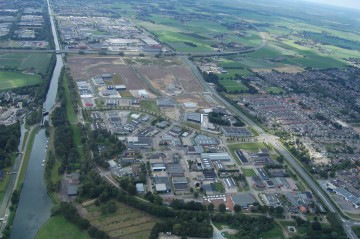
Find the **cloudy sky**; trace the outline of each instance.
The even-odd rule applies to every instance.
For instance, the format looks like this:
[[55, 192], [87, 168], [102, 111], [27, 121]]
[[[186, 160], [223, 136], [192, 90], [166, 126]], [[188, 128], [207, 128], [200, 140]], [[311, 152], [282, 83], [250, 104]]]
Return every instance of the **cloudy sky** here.
[[341, 6], [349, 8], [353, 8], [360, 9], [360, 0], [306, 0], [309, 1], [313, 2], [329, 4], [337, 6]]

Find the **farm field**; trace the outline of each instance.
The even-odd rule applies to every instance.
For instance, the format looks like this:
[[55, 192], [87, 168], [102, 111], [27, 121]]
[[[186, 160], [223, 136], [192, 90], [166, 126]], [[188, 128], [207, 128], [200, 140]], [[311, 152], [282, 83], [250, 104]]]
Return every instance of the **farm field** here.
[[237, 80], [222, 80], [218, 82], [225, 87], [228, 93], [239, 92], [244, 92], [248, 90], [248, 89], [244, 84]]
[[50, 238], [65, 239], [89, 239], [91, 238], [86, 231], [82, 231], [75, 225], [67, 221], [64, 217], [60, 216], [55, 216], [50, 218], [46, 224], [40, 229], [35, 238], [38, 239], [46, 239]]
[[121, 203], [116, 202], [117, 208], [116, 213], [103, 215], [101, 211], [100, 207], [93, 205], [86, 207], [87, 213], [86, 217], [91, 223], [93, 225], [109, 234], [111, 238], [131, 239], [135, 238], [140, 239], [147, 239], [149, 236], [152, 228], [158, 220], [158, 219], [143, 212], [133, 208]]
[[28, 68], [33, 68], [38, 72], [44, 74], [45, 74], [49, 65], [52, 55], [53, 54], [47, 53], [31, 53], [27, 54], [23, 53], [0, 53], [0, 66], [9, 67], [15, 67], [21, 70], [30, 69]]
[[4, 90], [17, 88], [26, 86], [30, 86], [40, 84], [42, 80], [40, 76], [36, 75], [26, 74], [18, 72], [14, 72], [0, 71], [0, 90]]

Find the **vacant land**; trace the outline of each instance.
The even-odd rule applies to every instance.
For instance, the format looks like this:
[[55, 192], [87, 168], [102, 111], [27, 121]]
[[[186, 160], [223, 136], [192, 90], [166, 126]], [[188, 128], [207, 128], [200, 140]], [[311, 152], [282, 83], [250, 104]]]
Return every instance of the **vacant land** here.
[[140, 102], [140, 106], [141, 108], [149, 110], [153, 112], [159, 113], [160, 111], [157, 105], [157, 102], [154, 100], [143, 100], [141, 101]]
[[241, 149], [248, 151], [254, 152], [258, 152], [261, 149], [266, 149], [266, 146], [262, 143], [240, 143], [238, 144], [234, 144], [228, 145], [229, 150], [232, 151], [238, 150]]
[[50, 238], [65, 239], [88, 239], [92, 238], [87, 234], [87, 232], [82, 231], [75, 225], [67, 221], [64, 217], [60, 216], [54, 216], [56, 217], [51, 217], [47, 223], [40, 229], [36, 236], [36, 239], [46, 239]]
[[45, 74], [49, 65], [52, 54], [48, 53], [0, 53], [0, 66], [10, 67], [14, 67], [19, 69], [20, 70], [25, 70], [33, 68], [36, 72], [40, 73]]
[[158, 219], [138, 210], [121, 203], [116, 202], [117, 208], [118, 208], [116, 212], [112, 214], [107, 214], [105, 215], [101, 213], [100, 207], [93, 205], [86, 207], [87, 212], [85, 217], [90, 220], [91, 224], [102, 230], [106, 232], [113, 238], [130, 239], [134, 238], [141, 239], [147, 239], [149, 236], [152, 228], [158, 220]]
[[41, 77], [37, 75], [27, 74], [22, 73], [18, 72], [12, 72], [0, 71], [0, 90], [4, 90], [28, 86], [36, 85], [41, 83]]

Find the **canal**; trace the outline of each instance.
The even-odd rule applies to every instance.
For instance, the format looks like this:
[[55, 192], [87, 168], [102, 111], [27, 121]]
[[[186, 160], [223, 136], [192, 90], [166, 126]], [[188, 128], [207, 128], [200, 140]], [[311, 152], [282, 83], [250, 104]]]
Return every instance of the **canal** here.
[[[45, 134], [45, 130], [41, 129], [36, 135], [27, 168], [23, 186], [13, 224], [10, 238], [15, 239], [30, 239], [34, 238], [36, 234], [41, 227], [49, 218], [51, 213], [52, 203], [48, 195], [44, 179], [44, 169], [43, 164], [46, 157], [46, 151], [48, 139]], [[63, 66], [63, 60], [61, 54], [56, 54], [56, 63], [51, 80], [51, 81], [43, 107], [48, 113], [55, 104], [58, 86], [59, 77]], [[50, 6], [49, 0], [47, 0], [48, 8], [55, 45], [56, 50], [60, 50], [60, 46]]]

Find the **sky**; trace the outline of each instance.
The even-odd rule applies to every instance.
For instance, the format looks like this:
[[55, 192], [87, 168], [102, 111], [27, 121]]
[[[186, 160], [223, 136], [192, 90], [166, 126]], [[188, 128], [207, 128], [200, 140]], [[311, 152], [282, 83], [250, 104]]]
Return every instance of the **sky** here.
[[360, 9], [360, 0], [307, 0], [307, 1], [319, 3], [323, 3], [331, 5], [339, 6], [356, 9]]

